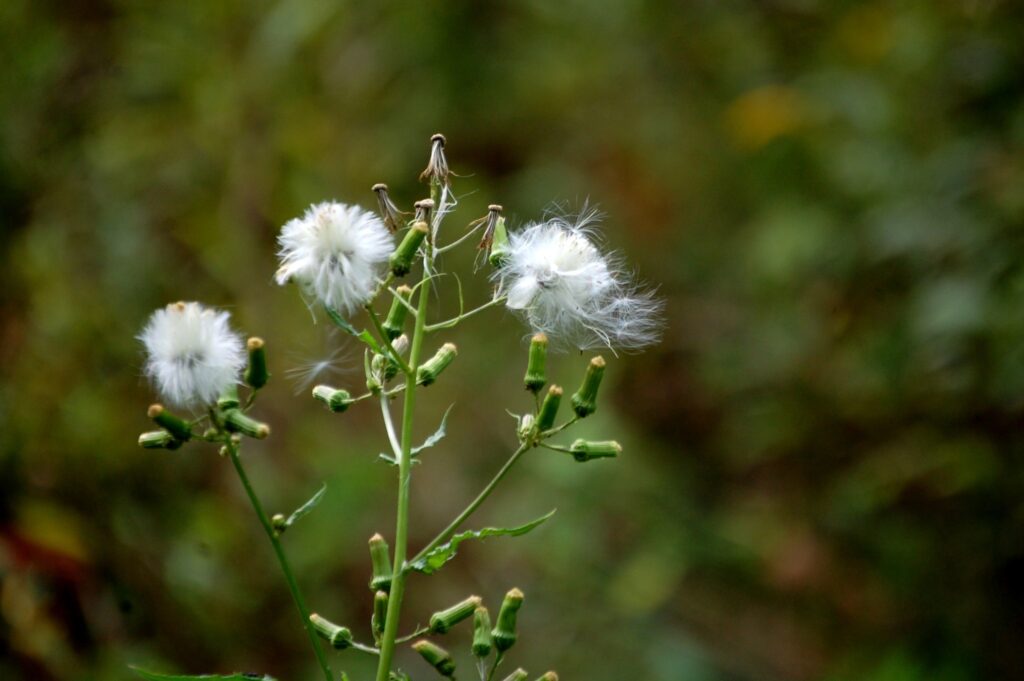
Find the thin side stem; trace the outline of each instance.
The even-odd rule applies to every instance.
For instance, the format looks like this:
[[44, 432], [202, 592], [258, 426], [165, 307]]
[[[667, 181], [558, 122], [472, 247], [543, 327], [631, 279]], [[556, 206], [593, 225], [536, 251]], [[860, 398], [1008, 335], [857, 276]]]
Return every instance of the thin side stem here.
[[420, 560], [436, 547], [451, 538], [458, 529], [479, 507], [489, 496], [523, 454], [530, 449], [532, 445], [524, 442], [511, 456], [504, 465], [487, 485], [469, 505], [442, 531], [408, 563], [413, 564]]
[[237, 446], [229, 443], [226, 448], [234, 467], [265, 532], [270, 541], [308, 636], [318, 662], [323, 672], [326, 681], [334, 681], [319, 639], [309, 619], [310, 613], [306, 605], [281, 544], [254, 490], [242, 465], [238, 452]]
[[461, 313], [457, 316], [448, 320], [428, 325], [424, 328], [427, 332], [431, 332], [454, 327], [460, 322], [480, 312], [505, 302], [505, 296], [499, 296], [465, 313]]
[[408, 386], [406, 390], [402, 417], [401, 446], [399, 461], [399, 481], [396, 520], [395, 548], [391, 587], [385, 623], [385, 630], [381, 638], [380, 657], [376, 677], [376, 681], [388, 681], [398, 633], [399, 619], [405, 584], [405, 569], [407, 546], [411, 466], [412, 431], [416, 392], [415, 377], [419, 364], [425, 334], [424, 330], [429, 298], [429, 288], [421, 287], [418, 294], [418, 309], [410, 351], [407, 375]]

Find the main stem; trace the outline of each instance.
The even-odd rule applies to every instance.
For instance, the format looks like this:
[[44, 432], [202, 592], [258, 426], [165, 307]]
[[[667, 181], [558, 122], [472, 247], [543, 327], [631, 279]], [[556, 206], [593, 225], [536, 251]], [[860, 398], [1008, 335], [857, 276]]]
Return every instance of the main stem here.
[[398, 633], [399, 617], [405, 585], [405, 567], [407, 546], [413, 417], [414, 413], [416, 389], [416, 376], [422, 349], [429, 296], [429, 287], [422, 282], [419, 288], [418, 309], [410, 351], [401, 429], [401, 448], [399, 462], [399, 480], [396, 521], [394, 562], [384, 630], [381, 640], [380, 657], [375, 681], [388, 681]]
[[281, 544], [254, 490], [242, 465], [238, 452], [237, 446], [229, 444], [227, 450], [236, 471], [254, 509], [271, 543], [289, 588], [294, 602], [298, 610], [320, 666], [327, 681], [334, 681], [328, 663], [317, 636], [309, 619], [310, 613], [302, 596]]

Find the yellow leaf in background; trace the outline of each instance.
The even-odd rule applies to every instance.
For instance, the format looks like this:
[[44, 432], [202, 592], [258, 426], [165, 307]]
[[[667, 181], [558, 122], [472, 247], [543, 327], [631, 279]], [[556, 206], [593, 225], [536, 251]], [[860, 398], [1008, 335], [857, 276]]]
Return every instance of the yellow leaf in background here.
[[82, 531], [78, 517], [74, 512], [48, 502], [39, 500], [28, 500], [21, 503], [17, 511], [17, 528], [20, 534], [38, 546], [83, 562], [88, 559], [88, 551], [82, 539]]
[[727, 128], [737, 146], [747, 149], [757, 149], [779, 137], [793, 132], [804, 126], [808, 119], [809, 107], [803, 95], [794, 88], [776, 85], [769, 85], [752, 90], [744, 94], [730, 104], [725, 113]]

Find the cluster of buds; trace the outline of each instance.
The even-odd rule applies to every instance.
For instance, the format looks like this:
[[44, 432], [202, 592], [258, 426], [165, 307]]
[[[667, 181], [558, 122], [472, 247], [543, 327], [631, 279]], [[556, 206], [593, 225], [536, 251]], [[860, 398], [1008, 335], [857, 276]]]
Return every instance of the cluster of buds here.
[[[435, 613], [431, 616], [428, 634], [445, 634], [455, 625], [472, 617], [473, 631], [471, 653], [482, 666], [493, 651], [497, 656], [493, 664], [495, 669], [504, 656], [517, 643], [517, 617], [525, 597], [518, 588], [513, 588], [504, 597], [493, 628], [489, 612], [478, 596], [471, 596], [444, 610]], [[422, 639], [413, 644], [412, 648], [443, 677], [454, 678], [456, 664], [451, 653], [433, 641]], [[526, 679], [528, 675], [523, 669], [516, 669], [507, 679]], [[538, 681], [557, 681], [557, 673], [548, 672], [539, 677]]]
[[[266, 438], [270, 432], [269, 426], [249, 416], [241, 403], [237, 384], [231, 383], [224, 390], [214, 404], [208, 406], [211, 427], [204, 433], [197, 435], [192, 429], [199, 423], [199, 419], [190, 421], [172, 412], [162, 404], [154, 403], [148, 408], [147, 415], [160, 429], [141, 433], [138, 441], [140, 446], [147, 449], [159, 449], [176, 450], [194, 437], [208, 441], [221, 440], [224, 433], [260, 439]], [[270, 375], [267, 368], [265, 345], [262, 339], [254, 337], [247, 342], [248, 362], [243, 375], [244, 382], [254, 393], [266, 385]]]

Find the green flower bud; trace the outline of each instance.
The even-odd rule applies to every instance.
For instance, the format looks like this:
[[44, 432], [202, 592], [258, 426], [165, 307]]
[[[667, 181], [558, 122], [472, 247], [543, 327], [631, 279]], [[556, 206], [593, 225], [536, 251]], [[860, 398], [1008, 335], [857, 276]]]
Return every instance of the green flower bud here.
[[372, 568], [372, 576], [369, 586], [372, 591], [390, 591], [392, 576], [392, 567], [388, 544], [380, 534], [374, 534], [369, 541], [369, 545]]
[[485, 607], [481, 606], [475, 609], [474, 614], [474, 631], [472, 645], [472, 652], [474, 656], [481, 658], [487, 657], [490, 653], [492, 647], [491, 624], [489, 613]]
[[502, 653], [511, 648], [517, 640], [516, 627], [517, 614], [522, 604], [524, 597], [523, 593], [518, 588], [514, 588], [506, 594], [499, 612], [495, 628], [491, 632], [495, 648]]
[[148, 417], [171, 434], [175, 439], [184, 442], [189, 440], [192, 436], [191, 427], [189, 423], [183, 419], [169, 412], [161, 404], [153, 404], [148, 409], [147, 413]]
[[[395, 377], [400, 370], [400, 366], [389, 353], [386, 355], [374, 354], [371, 364], [371, 371], [377, 380], [389, 381]], [[401, 355], [405, 353], [408, 348], [409, 342], [407, 337], [403, 334], [392, 341], [392, 348]]]
[[523, 668], [518, 668], [505, 678], [504, 681], [525, 681], [529, 674]]
[[352, 635], [349, 629], [335, 624], [313, 612], [309, 617], [309, 619], [318, 635], [325, 640], [334, 648], [339, 650], [347, 648], [351, 646], [353, 640]]
[[417, 383], [423, 386], [427, 386], [435, 382], [440, 373], [451, 363], [457, 354], [457, 347], [452, 343], [445, 343], [436, 353], [435, 355], [421, 365], [417, 371]]
[[350, 405], [354, 402], [349, 392], [343, 389], [336, 389], [332, 387], [324, 385], [318, 385], [313, 388], [312, 393], [313, 397], [322, 402], [333, 412], [338, 413], [346, 411]]
[[571, 398], [574, 411], [581, 419], [596, 411], [596, 402], [598, 390], [604, 375], [606, 364], [605, 360], [600, 356], [596, 356], [590, 362], [588, 366], [580, 388]]
[[537, 333], [532, 337], [529, 350], [527, 371], [524, 377], [524, 382], [526, 389], [536, 394], [546, 384], [546, 360], [548, 345], [548, 337], [543, 333]]
[[589, 441], [581, 439], [577, 439], [570, 446], [570, 451], [577, 462], [584, 462], [599, 458], [613, 458], [622, 453], [622, 447], [617, 441]]
[[270, 428], [266, 423], [259, 422], [243, 413], [240, 409], [230, 409], [224, 413], [224, 418], [225, 428], [232, 432], [240, 433], [249, 437], [260, 439], [264, 439], [270, 434]]
[[541, 405], [536, 421], [536, 431], [539, 433], [549, 430], [554, 426], [563, 393], [562, 387], [556, 386], [551, 386]]
[[411, 297], [413, 291], [410, 287], [403, 285], [396, 289], [398, 296], [394, 298], [387, 317], [383, 323], [382, 326], [389, 340], [393, 340], [401, 335], [404, 324], [408, 311], [407, 305]]
[[449, 677], [453, 677], [456, 667], [455, 663], [450, 654], [444, 649], [430, 641], [426, 640], [420, 640], [413, 644], [412, 648], [422, 656], [425, 661], [436, 669], [442, 676]]
[[166, 449], [173, 450], [178, 448], [182, 445], [182, 440], [177, 440], [172, 434], [165, 430], [156, 430], [140, 434], [138, 442], [141, 447], [147, 449]]
[[389, 262], [393, 275], [400, 277], [406, 275], [411, 269], [413, 260], [419, 248], [429, 232], [429, 228], [426, 222], [418, 221], [411, 227], [399, 245], [389, 258]]
[[240, 406], [240, 402], [237, 384], [231, 384], [217, 400], [217, 406], [222, 410], [226, 410], [236, 408]]
[[386, 621], [386, 615], [389, 597], [387, 592], [383, 591], [376, 591], [374, 598], [374, 608], [371, 620], [371, 625], [374, 633], [375, 639], [380, 637], [384, 632]]
[[510, 250], [510, 246], [504, 216], [498, 218], [493, 235], [489, 259], [490, 264], [494, 267], [499, 267], [508, 256]]
[[481, 603], [480, 596], [470, 596], [462, 601], [444, 610], [436, 612], [430, 617], [430, 632], [445, 634], [455, 625], [471, 616]]
[[286, 517], [278, 512], [271, 517], [271, 526], [278, 535], [282, 534], [288, 527]]
[[244, 375], [244, 380], [247, 385], [254, 389], [260, 389], [266, 384], [270, 376], [267, 369], [265, 346], [264, 342], [261, 338], [253, 337], [248, 339], [247, 346], [249, 358], [248, 365]]

